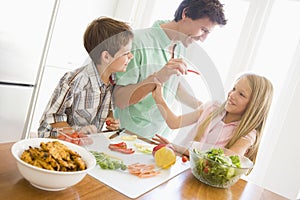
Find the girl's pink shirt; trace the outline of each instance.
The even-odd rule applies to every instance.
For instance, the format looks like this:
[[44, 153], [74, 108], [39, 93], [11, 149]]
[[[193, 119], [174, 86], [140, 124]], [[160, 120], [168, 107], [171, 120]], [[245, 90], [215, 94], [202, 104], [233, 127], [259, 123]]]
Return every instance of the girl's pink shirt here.
[[[223, 118], [225, 117], [226, 111], [225, 111], [212, 120], [209, 126], [205, 131], [201, 139], [200, 138], [200, 142], [209, 144], [213, 145], [217, 147], [225, 147], [232, 137], [233, 137], [235, 128], [237, 127], [240, 121], [232, 122], [227, 124], [223, 122]], [[208, 116], [213, 110], [217, 109], [220, 105], [211, 102], [203, 105], [203, 112], [197, 123], [198, 127], [201, 122], [208, 117]], [[250, 145], [254, 144], [256, 137], [256, 130], [253, 130], [245, 136], [243, 138], [247, 140], [252, 144]]]

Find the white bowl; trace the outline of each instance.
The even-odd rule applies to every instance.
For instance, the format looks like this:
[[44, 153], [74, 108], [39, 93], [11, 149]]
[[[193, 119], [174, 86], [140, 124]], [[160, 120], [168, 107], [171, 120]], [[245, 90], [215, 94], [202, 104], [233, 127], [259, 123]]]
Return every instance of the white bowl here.
[[[50, 191], [57, 191], [65, 189], [76, 184], [82, 180], [86, 175], [88, 171], [95, 167], [96, 163], [95, 157], [88, 151], [84, 148], [74, 144], [67, 142], [55, 139], [43, 138], [34, 138], [30, 139], [25, 139], [17, 142], [12, 146], [11, 151], [15, 159], [16, 159], [18, 168], [22, 176], [27, 180], [34, 186], [40, 189]], [[71, 172], [67, 172], [53, 171], [45, 169], [40, 168], [27, 163], [20, 159], [20, 157], [25, 150], [29, 149], [29, 146], [34, 147], [40, 147], [40, 143], [42, 142], [46, 143], [51, 141], [58, 141], [77, 153], [81, 156], [85, 163], [87, 167], [87, 169], [79, 171]]]

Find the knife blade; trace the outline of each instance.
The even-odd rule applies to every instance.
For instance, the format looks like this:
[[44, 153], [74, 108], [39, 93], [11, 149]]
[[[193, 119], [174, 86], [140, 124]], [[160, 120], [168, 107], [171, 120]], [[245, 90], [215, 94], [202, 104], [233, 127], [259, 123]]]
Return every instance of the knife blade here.
[[[137, 135], [137, 138], [138, 139], [150, 144], [156, 145], [160, 144], [157, 142], [144, 137]], [[126, 134], [131, 135], [136, 135], [136, 134], [133, 133], [133, 132], [126, 130]]]
[[120, 129], [115, 133], [110, 136], [109, 135], [109, 139], [112, 139], [118, 136], [125, 131], [125, 128], [122, 128]]

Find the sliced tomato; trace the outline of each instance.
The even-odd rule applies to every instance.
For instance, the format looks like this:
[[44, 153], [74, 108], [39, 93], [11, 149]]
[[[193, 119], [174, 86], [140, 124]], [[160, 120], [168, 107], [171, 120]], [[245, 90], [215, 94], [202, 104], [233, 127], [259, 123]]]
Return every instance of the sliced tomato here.
[[79, 134], [76, 132], [72, 133], [70, 136], [73, 138], [79, 138]]
[[110, 126], [112, 122], [109, 120], [107, 120], [105, 121], [107, 126]]
[[60, 134], [60, 135], [57, 136], [57, 138], [61, 140], [65, 140], [66, 137], [65, 136]]

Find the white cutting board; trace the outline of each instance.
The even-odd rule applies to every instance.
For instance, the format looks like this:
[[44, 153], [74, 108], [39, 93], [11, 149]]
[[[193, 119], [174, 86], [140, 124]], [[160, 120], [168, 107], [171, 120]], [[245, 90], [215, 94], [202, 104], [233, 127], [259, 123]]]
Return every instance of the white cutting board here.
[[[160, 174], [153, 177], [147, 178], [140, 178], [131, 174], [127, 171], [115, 170], [105, 170], [101, 169], [98, 165], [88, 173], [92, 176], [98, 180], [130, 198], [136, 198], [156, 187], [170, 179], [189, 168], [190, 168], [189, 162], [184, 163], [181, 161], [181, 157], [177, 156], [177, 160], [175, 164], [171, 167], [167, 169], [160, 170]], [[109, 150], [108, 145], [111, 143], [117, 143], [122, 141], [120, 138], [122, 135], [110, 140], [107, 138], [112, 134], [97, 134], [89, 136], [93, 139], [93, 144], [85, 147], [89, 150], [104, 152], [122, 159], [125, 164], [127, 165], [139, 162], [140, 163], [150, 164], [155, 163], [153, 156], [150, 154], [146, 154], [139, 152], [136, 150], [134, 154], [124, 154], [116, 152]], [[133, 143], [141, 143], [148, 144], [138, 139], [134, 141], [125, 141], [129, 148], [135, 148]]]

